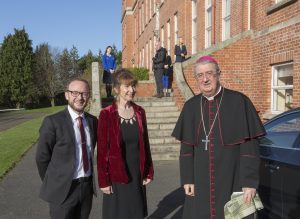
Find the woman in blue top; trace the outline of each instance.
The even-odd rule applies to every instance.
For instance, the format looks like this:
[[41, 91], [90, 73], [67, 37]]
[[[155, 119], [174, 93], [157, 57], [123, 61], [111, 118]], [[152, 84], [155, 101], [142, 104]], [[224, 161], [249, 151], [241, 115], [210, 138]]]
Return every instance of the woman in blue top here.
[[112, 53], [112, 47], [110, 46], [108, 46], [105, 51], [105, 53], [102, 58], [103, 70], [104, 68], [103, 77], [103, 82], [106, 86], [106, 91], [107, 97], [112, 97], [111, 92], [112, 94], [112, 74], [115, 72], [116, 68], [116, 59], [114, 55]]

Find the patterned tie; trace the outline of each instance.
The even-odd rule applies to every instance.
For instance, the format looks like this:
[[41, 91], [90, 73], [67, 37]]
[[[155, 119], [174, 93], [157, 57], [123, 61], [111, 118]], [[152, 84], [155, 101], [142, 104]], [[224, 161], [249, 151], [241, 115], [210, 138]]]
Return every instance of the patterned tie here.
[[83, 163], [84, 172], [86, 173], [87, 172], [89, 168], [87, 152], [86, 141], [86, 137], [83, 125], [82, 118], [80, 115], [77, 119], [78, 119], [79, 126], [81, 138], [82, 155]]

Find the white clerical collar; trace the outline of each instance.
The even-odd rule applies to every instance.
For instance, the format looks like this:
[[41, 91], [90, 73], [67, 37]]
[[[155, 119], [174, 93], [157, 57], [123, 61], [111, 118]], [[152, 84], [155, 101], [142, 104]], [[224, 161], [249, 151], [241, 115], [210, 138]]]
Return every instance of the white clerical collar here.
[[68, 110], [73, 121], [77, 121], [76, 120], [80, 115], [83, 119], [84, 117], [84, 113], [79, 114], [77, 113], [68, 105]]
[[214, 96], [208, 97], [204, 95], [203, 95], [206, 99], [210, 101], [213, 100], [214, 100], [215, 96], [216, 96], [221, 92], [222, 86], [220, 86], [218, 91]]

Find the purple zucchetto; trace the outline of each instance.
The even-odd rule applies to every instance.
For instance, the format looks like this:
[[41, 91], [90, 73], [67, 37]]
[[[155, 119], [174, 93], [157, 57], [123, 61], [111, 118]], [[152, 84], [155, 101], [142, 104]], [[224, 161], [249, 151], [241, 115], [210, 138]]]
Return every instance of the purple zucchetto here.
[[212, 57], [210, 56], [203, 56], [199, 58], [196, 62], [196, 64], [203, 62], [207, 61], [206, 62], [214, 63], [218, 65], [217, 61]]

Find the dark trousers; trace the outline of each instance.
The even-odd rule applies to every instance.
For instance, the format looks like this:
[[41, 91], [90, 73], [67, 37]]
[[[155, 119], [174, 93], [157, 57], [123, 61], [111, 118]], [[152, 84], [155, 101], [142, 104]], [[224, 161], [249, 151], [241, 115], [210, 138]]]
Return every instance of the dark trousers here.
[[155, 69], [154, 71], [154, 75], [156, 84], [156, 88], [157, 94], [159, 94], [163, 93], [163, 89], [162, 78], [164, 70], [165, 69]]
[[93, 190], [92, 179], [87, 180], [89, 181], [75, 182], [73, 181], [68, 195], [66, 199], [62, 204], [58, 205], [51, 203], [50, 204], [50, 215], [52, 219], [88, 219], [91, 210], [92, 204], [93, 194]]

